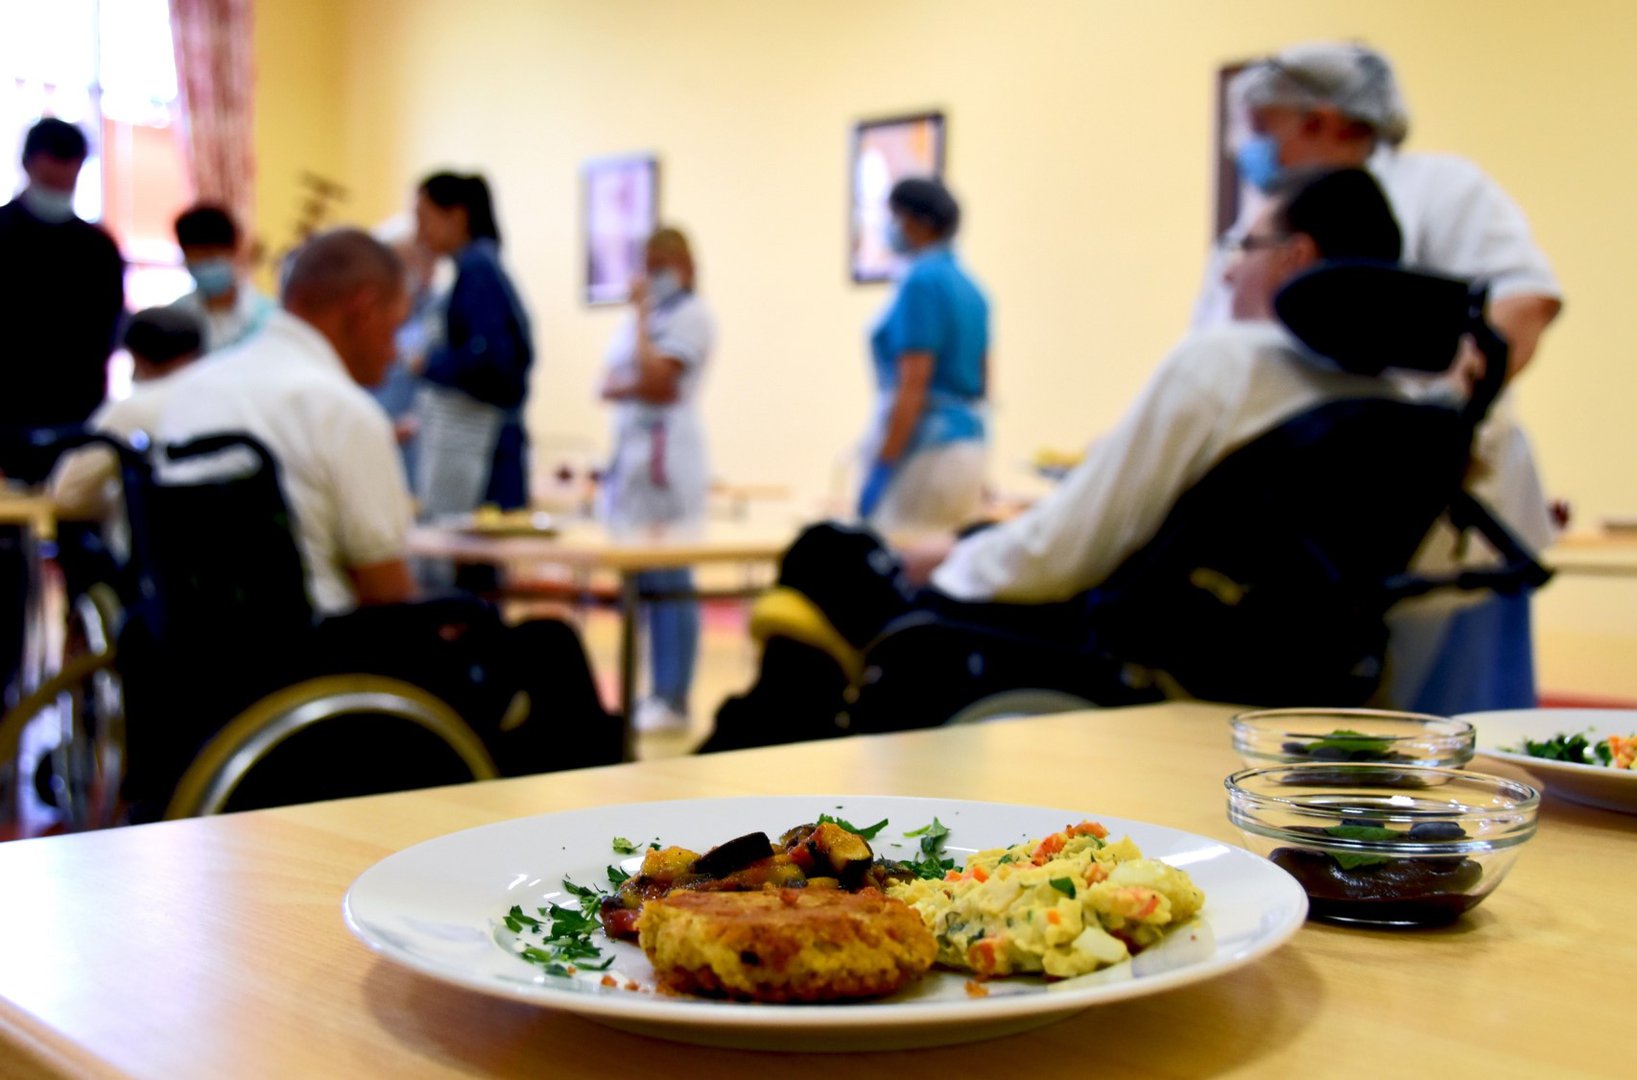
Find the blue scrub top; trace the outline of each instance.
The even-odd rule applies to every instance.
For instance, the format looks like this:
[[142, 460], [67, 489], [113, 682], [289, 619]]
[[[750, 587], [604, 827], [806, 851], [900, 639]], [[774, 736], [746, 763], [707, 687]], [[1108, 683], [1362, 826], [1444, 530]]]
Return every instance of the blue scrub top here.
[[986, 393], [984, 367], [989, 345], [989, 307], [983, 293], [958, 263], [949, 245], [938, 245], [919, 252], [909, 266], [892, 301], [873, 330], [870, 342], [877, 383], [882, 399], [879, 422], [883, 422], [899, 380], [899, 358], [909, 352], [930, 352], [934, 359], [927, 406], [911, 442], [910, 451], [984, 437], [984, 424], [979, 408]]

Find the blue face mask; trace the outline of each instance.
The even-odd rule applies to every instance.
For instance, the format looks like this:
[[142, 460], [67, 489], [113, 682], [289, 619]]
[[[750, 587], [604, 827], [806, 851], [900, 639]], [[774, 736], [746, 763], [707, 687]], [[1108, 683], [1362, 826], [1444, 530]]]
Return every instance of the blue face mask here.
[[1280, 148], [1276, 138], [1265, 134], [1251, 137], [1240, 144], [1236, 152], [1236, 163], [1240, 176], [1264, 192], [1269, 191], [1277, 182], [1283, 173], [1283, 167], [1280, 163]]
[[651, 304], [656, 306], [663, 304], [681, 293], [683, 289], [680, 277], [675, 270], [667, 268], [653, 273], [648, 279], [648, 295]]
[[74, 217], [74, 193], [70, 191], [65, 192], [31, 185], [21, 193], [20, 199], [29, 213], [40, 221], [51, 224], [65, 223]]
[[224, 257], [216, 257], [189, 262], [187, 268], [201, 293], [208, 298], [215, 298], [225, 295], [234, 288], [236, 281], [236, 272], [231, 259]]
[[892, 217], [887, 221], [884, 232], [884, 238], [890, 250], [899, 255], [908, 255], [912, 249], [909, 241], [904, 232], [900, 220], [896, 217]]

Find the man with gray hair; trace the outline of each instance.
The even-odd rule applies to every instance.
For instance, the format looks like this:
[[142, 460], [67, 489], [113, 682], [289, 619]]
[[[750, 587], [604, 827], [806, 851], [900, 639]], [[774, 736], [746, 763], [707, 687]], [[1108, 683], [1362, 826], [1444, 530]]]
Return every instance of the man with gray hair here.
[[[263, 443], [276, 461], [304, 564], [309, 600], [320, 619], [314, 652], [336, 671], [368, 671], [423, 685], [451, 703], [482, 737], [503, 774], [512, 775], [619, 760], [622, 727], [603, 711], [582, 645], [573, 627], [553, 619], [506, 627], [492, 606], [467, 596], [411, 604], [417, 594], [404, 554], [412, 504], [389, 418], [365, 388], [378, 385], [396, 357], [396, 333], [409, 311], [403, 263], [389, 247], [357, 229], [338, 229], [312, 238], [294, 255], [284, 281], [281, 307], [254, 338], [219, 353], [182, 375], [159, 424], [160, 442], [177, 443], [212, 434], [244, 432]], [[522, 701], [530, 707], [520, 723], [511, 706]]]
[[270, 315], [261, 334], [188, 371], [172, 393], [158, 429], [161, 442], [174, 443], [226, 431], [247, 432], [266, 446], [280, 466], [285, 497], [294, 516], [312, 605], [321, 616], [335, 615], [364, 604], [408, 601], [415, 592], [403, 551], [412, 508], [389, 420], [364, 388], [379, 383], [395, 357], [395, 333], [408, 311], [402, 264], [390, 249], [358, 229], [339, 229], [313, 238], [295, 256], [284, 285], [281, 310]]
[[[1312, 166], [1364, 167], [1378, 179], [1402, 228], [1404, 265], [1488, 285], [1490, 321], [1510, 344], [1509, 377], [1514, 376], [1535, 356], [1542, 333], [1563, 307], [1561, 290], [1518, 205], [1476, 165], [1457, 156], [1399, 151], [1409, 131], [1409, 114], [1389, 61], [1378, 52], [1360, 44], [1305, 43], [1250, 64], [1234, 78], [1228, 92], [1239, 134], [1236, 156], [1242, 180], [1264, 192], [1290, 169]], [[1404, 612], [1395, 620], [1393, 698], [1402, 705], [1439, 713], [1536, 705], [1529, 635], [1528, 596], [1495, 598], [1453, 616], [1440, 611]], [[1538, 551], [1552, 539], [1551, 517], [1527, 437], [1517, 422], [1508, 396], [1503, 395], [1479, 435], [1476, 455], [1487, 468], [1472, 487], [1528, 546]], [[1195, 312], [1196, 328], [1229, 320], [1229, 291], [1223, 276], [1232, 270], [1234, 250], [1261, 208], [1254, 196], [1213, 257]], [[1435, 533], [1426, 546], [1428, 565], [1457, 561], [1452, 538]]]

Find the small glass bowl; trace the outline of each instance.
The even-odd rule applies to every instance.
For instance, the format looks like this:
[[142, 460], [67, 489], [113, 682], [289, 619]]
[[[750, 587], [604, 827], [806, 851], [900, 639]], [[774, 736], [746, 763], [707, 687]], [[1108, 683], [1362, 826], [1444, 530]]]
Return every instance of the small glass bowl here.
[[1367, 709], [1326, 709], [1282, 708], [1241, 713], [1230, 718], [1234, 747], [1249, 767], [1278, 763], [1327, 762], [1384, 762], [1461, 768], [1472, 759], [1475, 749], [1475, 728], [1468, 721], [1425, 714]]
[[1295, 877], [1309, 895], [1310, 919], [1341, 924], [1387, 927], [1423, 927], [1449, 924], [1482, 901], [1504, 879], [1522, 844], [1535, 834], [1540, 793], [1526, 784], [1473, 771], [1414, 765], [1364, 763], [1360, 764], [1293, 764], [1243, 770], [1226, 778], [1229, 819], [1242, 831], [1249, 849], [1270, 859]]

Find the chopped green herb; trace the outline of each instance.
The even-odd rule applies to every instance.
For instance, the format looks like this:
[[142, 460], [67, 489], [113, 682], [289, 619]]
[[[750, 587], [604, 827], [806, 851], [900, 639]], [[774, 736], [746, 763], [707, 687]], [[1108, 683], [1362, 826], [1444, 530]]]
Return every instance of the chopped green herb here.
[[1077, 895], [1077, 891], [1075, 883], [1071, 878], [1066, 877], [1050, 879], [1049, 884], [1055, 889], [1073, 900]]
[[[1587, 752], [1591, 749], [1586, 734], [1558, 734], [1542, 741], [1524, 740], [1524, 751], [1527, 755], [1540, 758], [1579, 764], [1592, 764]], [[1607, 753], [1606, 746], [1599, 745], [1603, 753]]]
[[954, 866], [954, 859], [944, 857], [943, 844], [950, 830], [935, 817], [930, 825], [903, 834], [907, 837], [919, 837], [920, 854], [908, 866], [919, 878], [930, 879], [943, 878]]
[[612, 849], [617, 853], [625, 855], [635, 854], [638, 850], [637, 846], [627, 839], [623, 837], [615, 837], [612, 841]]
[[1349, 825], [1336, 825], [1325, 828], [1326, 835], [1342, 839], [1369, 841], [1389, 841], [1403, 839], [1405, 834], [1388, 828], [1377, 826]]
[[[565, 889], [578, 900], [584, 910], [588, 904], [594, 906], [600, 903], [603, 894], [594, 887], [580, 886], [565, 878], [561, 881]], [[542, 914], [546, 913], [542, 908]]]
[[866, 827], [859, 827], [839, 817], [833, 817], [827, 814], [820, 814], [818, 824], [832, 823], [837, 825], [846, 831], [857, 835], [866, 840], [873, 840], [876, 836], [889, 822], [885, 819]]
[[618, 866], [610, 865], [607, 868], [607, 876], [611, 884], [617, 888], [619, 886], [629, 879], [630, 875]]
[[656, 851], [661, 850], [662, 846], [657, 839], [649, 843], [648, 849]]
[[1376, 754], [1388, 752], [1391, 745], [1389, 740], [1346, 729], [1338, 729], [1321, 739], [1311, 744], [1307, 748], [1310, 753], [1317, 750], [1331, 750], [1351, 755], [1358, 754]]

